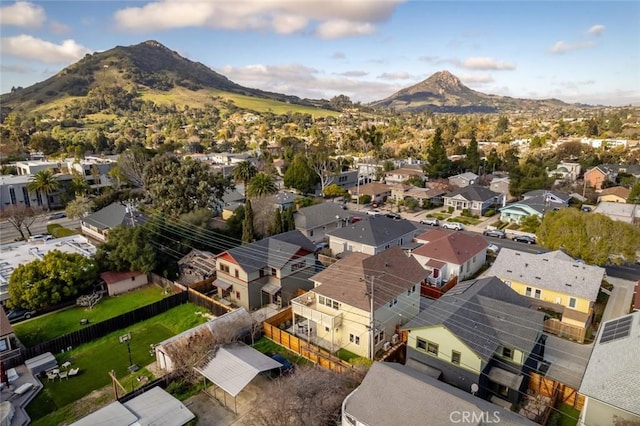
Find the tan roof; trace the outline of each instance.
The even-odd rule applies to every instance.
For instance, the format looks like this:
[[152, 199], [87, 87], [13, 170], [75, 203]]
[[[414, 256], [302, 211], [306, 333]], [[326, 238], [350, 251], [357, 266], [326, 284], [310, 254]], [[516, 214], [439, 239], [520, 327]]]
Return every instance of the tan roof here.
[[[391, 186], [383, 183], [375, 182], [371, 182], [366, 184], [359, 187], [359, 194], [368, 194], [374, 196], [383, 193], [387, 192], [391, 192]], [[351, 193], [357, 193], [358, 189], [357, 187], [353, 187], [349, 189]]]
[[566, 307], [564, 308], [563, 317], [562, 315], [563, 319], [568, 319], [585, 324], [589, 317], [590, 317], [590, 313], [585, 313], [572, 309]]
[[3, 308], [0, 308], [0, 336], [5, 336], [11, 334], [14, 332], [11, 324], [10, 324], [5, 312]]
[[458, 265], [461, 265], [488, 247], [487, 243], [480, 235], [469, 235], [461, 232], [451, 231], [447, 231], [438, 229], [426, 232], [415, 238], [418, 240], [424, 240], [428, 242], [414, 250], [414, 254]]
[[340, 302], [366, 311], [370, 310], [370, 302], [369, 294], [371, 283], [370, 277], [374, 277], [374, 309], [378, 308], [415, 285], [420, 283], [427, 278], [429, 272], [423, 269], [413, 257], [407, 256], [400, 247], [395, 246], [376, 255], [369, 255], [361, 253], [352, 253], [312, 277], [311, 280], [321, 284], [312, 291]]
[[631, 191], [628, 189], [624, 187], [620, 186], [615, 186], [617, 187], [612, 187], [604, 189], [599, 195], [600, 197], [608, 195], [613, 195], [617, 196], [626, 200], [629, 196]]

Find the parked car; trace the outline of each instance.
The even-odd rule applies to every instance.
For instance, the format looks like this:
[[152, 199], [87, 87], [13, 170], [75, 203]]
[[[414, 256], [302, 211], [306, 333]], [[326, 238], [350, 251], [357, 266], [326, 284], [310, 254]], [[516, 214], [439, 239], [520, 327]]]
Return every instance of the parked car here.
[[484, 237], [485, 236], [504, 239], [505, 237], [506, 239], [506, 234], [504, 231], [497, 229], [488, 229], [483, 232]]
[[402, 218], [399, 214], [393, 213], [388, 213], [387, 212], [386, 217], [391, 219], [398, 220], [402, 219]]
[[446, 222], [442, 224], [443, 229], [458, 230], [464, 230], [463, 225], [457, 222]]
[[279, 354], [271, 354], [270, 357], [281, 364], [282, 364], [282, 367], [271, 370], [269, 374], [272, 378], [289, 375], [295, 371], [295, 365], [285, 357]]
[[50, 235], [34, 235], [30, 237], [29, 237], [28, 241], [31, 242], [43, 241], [47, 241], [52, 239], [54, 238]]
[[494, 253], [498, 253], [500, 249], [500, 247], [494, 244], [489, 244], [487, 248], [487, 251]]
[[49, 216], [48, 220], [53, 220], [60, 219], [68, 217], [67, 216], [65, 212], [58, 212]]
[[440, 222], [439, 221], [437, 218], [431, 218], [425, 217], [424, 219], [420, 220], [420, 224], [428, 225], [433, 226], [440, 226]]
[[525, 243], [530, 244], [535, 244], [536, 242], [535, 238], [527, 235], [517, 235], [519, 236], [514, 236], [512, 239], [513, 241]]
[[7, 313], [7, 317], [10, 323], [13, 323], [27, 319], [29, 319], [34, 315], [36, 311], [21, 308], [17, 308], [12, 310]]
[[592, 210], [592, 208], [588, 206], [582, 206], [581, 210], [584, 212], [591, 212]]
[[368, 210], [366, 213], [371, 216], [381, 215], [384, 213], [377, 209], [371, 209], [373, 210]]

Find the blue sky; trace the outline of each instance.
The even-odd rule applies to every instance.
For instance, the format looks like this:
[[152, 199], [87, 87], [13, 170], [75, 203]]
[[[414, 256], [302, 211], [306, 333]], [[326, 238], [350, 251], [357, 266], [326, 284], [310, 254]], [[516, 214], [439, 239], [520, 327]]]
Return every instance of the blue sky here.
[[471, 88], [486, 93], [525, 98], [556, 98], [569, 102], [612, 105], [640, 104], [640, 1], [495, 2], [370, 0], [246, 0], [77, 1], [10, 2], [1, 0], [0, 88], [3, 94], [15, 86], [27, 86], [45, 79], [91, 52], [107, 50], [117, 45], [131, 45], [154, 39], [192, 60], [200, 62], [242, 85], [303, 97], [324, 98], [345, 94], [355, 101], [367, 102], [384, 98], [400, 89], [414, 84], [441, 70], [449, 70]]

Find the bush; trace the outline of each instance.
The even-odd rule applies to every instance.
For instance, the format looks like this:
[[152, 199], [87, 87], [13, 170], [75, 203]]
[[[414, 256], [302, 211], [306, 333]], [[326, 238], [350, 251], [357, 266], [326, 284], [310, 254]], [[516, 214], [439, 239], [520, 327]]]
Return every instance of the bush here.
[[490, 209], [486, 211], [483, 216], [486, 217], [490, 217], [496, 214], [495, 210], [494, 209]]
[[368, 204], [371, 202], [372, 198], [371, 196], [367, 194], [364, 194], [359, 197], [359, 204], [363, 205]]
[[447, 212], [448, 210], [449, 215], [450, 214], [454, 212], [454, 208], [453, 206], [449, 206]]
[[70, 229], [62, 227], [60, 224], [49, 224], [51, 225], [47, 225], [47, 232], [55, 238], [60, 238], [69, 236], [77, 234], [76, 233], [76, 232]]

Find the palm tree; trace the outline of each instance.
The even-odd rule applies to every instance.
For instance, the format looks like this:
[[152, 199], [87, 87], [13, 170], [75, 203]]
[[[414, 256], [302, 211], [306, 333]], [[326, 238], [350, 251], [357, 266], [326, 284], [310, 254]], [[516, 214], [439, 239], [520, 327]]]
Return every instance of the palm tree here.
[[241, 181], [244, 183], [244, 187], [245, 197], [247, 196], [247, 187], [250, 180], [258, 173], [257, 169], [252, 162], [247, 160], [239, 163], [232, 171], [233, 178], [236, 182]]
[[50, 169], [48, 169], [39, 171], [32, 177], [27, 185], [28, 191], [35, 192], [39, 192], [45, 195], [47, 202], [47, 209], [51, 211], [49, 199], [49, 195], [55, 191], [60, 188], [60, 183], [57, 179], [54, 174]]
[[74, 193], [74, 195], [79, 196], [86, 195], [89, 190], [89, 185], [82, 175], [75, 175], [71, 181], [71, 187]]
[[265, 173], [258, 173], [249, 181], [245, 191], [246, 195], [250, 197], [262, 197], [274, 194], [278, 192], [278, 189], [274, 180], [273, 177]]

